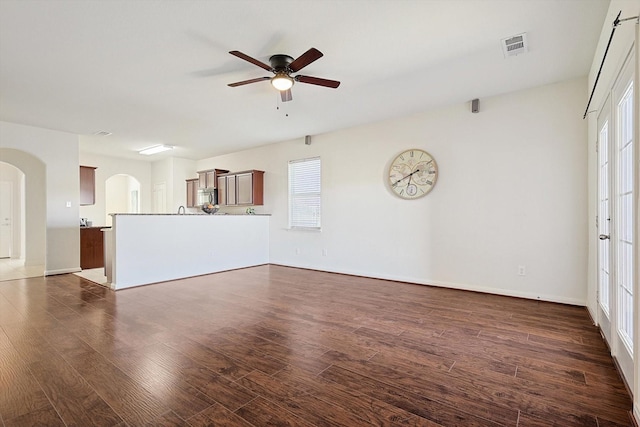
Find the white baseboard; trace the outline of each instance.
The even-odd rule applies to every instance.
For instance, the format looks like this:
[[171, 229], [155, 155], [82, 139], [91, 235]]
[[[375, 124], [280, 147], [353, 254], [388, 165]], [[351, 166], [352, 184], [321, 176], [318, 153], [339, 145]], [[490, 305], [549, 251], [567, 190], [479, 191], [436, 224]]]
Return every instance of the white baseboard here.
[[474, 285], [445, 282], [432, 281], [423, 283], [421, 284], [443, 287], [470, 291], [520, 298], [543, 301], [580, 306], [586, 306], [586, 301], [582, 300], [554, 295], [542, 294], [527, 292], [512, 291], [512, 290]]
[[591, 318], [592, 322], [595, 326], [599, 326], [598, 318], [597, 317], [596, 313], [594, 313], [589, 305], [586, 305], [587, 310]]
[[374, 275], [370, 272], [351, 270], [348, 269], [344, 270], [330, 269], [314, 266], [300, 264], [280, 263], [274, 262], [273, 265], [282, 265], [291, 267], [323, 271], [340, 274], [352, 275], [377, 279], [388, 280], [423, 285], [449, 288], [511, 297], [573, 305], [585, 307], [588, 303], [584, 300], [553, 295], [514, 291], [513, 290], [470, 284], [466, 284], [429, 280], [417, 279], [413, 277], [408, 277], [393, 275]]
[[53, 270], [45, 270], [44, 275], [45, 276], [58, 275], [60, 274], [73, 273], [81, 271], [81, 267], [76, 267], [74, 268], [61, 269]]

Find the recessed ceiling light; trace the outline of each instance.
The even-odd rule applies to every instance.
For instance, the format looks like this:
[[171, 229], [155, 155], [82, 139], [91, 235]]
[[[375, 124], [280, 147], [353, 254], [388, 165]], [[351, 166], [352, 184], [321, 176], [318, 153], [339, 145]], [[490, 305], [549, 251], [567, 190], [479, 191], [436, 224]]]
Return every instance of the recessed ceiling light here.
[[146, 155], [151, 155], [155, 154], [174, 149], [174, 146], [160, 145], [150, 147], [146, 148], [139, 151], [138, 150], [139, 154]]
[[100, 136], [107, 136], [112, 135], [112, 133], [107, 131], [98, 131], [93, 134], [93, 135]]

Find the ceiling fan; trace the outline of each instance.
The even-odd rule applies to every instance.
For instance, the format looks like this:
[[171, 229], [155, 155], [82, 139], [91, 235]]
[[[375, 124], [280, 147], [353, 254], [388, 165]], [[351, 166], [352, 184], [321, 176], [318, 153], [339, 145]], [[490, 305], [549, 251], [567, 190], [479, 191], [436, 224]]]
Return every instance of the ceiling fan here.
[[273, 77], [261, 77], [229, 84], [227, 86], [234, 87], [269, 80], [276, 90], [280, 91], [282, 102], [287, 102], [292, 100], [291, 88], [295, 82], [311, 84], [332, 88], [336, 88], [340, 85], [339, 81], [301, 75], [291, 76], [292, 73], [295, 73], [323, 56], [321, 52], [315, 48], [311, 48], [300, 56], [294, 60], [291, 56], [282, 54], [277, 54], [270, 57], [268, 65], [239, 51], [230, 51], [229, 53], [275, 74]]

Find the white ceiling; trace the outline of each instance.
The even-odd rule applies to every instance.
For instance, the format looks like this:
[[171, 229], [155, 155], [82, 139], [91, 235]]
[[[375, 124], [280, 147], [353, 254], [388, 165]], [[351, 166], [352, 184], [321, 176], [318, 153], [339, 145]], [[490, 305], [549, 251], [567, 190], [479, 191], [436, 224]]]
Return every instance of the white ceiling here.
[[[152, 160], [166, 155], [143, 157], [134, 151], [160, 143], [176, 146], [172, 156], [199, 159], [278, 141], [299, 138], [448, 105], [583, 76], [588, 73], [609, 3], [605, 0], [289, 0], [144, 1], [140, 0], [49, 1], [0, 0], [0, 120], [80, 134], [82, 151]], [[268, 81], [230, 89], [226, 84], [270, 74], [264, 70], [227, 53], [235, 49], [267, 63], [270, 55], [282, 52], [296, 58], [312, 46], [326, 55], [297, 73], [342, 81], [341, 87], [334, 89], [299, 83], [293, 87], [293, 101], [283, 104]], [[504, 59], [499, 40], [527, 31], [530, 49], [528, 54]], [[97, 131], [112, 131], [111, 137], [92, 136]]]

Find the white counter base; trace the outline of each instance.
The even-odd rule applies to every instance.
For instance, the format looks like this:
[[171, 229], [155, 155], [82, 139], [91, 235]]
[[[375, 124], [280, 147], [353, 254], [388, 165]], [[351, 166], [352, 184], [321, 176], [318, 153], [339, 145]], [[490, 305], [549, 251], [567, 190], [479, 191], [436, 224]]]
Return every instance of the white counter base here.
[[106, 233], [105, 256], [109, 261], [106, 265], [106, 275], [111, 283], [111, 288], [117, 290], [131, 287], [265, 264], [269, 263], [269, 216], [247, 215], [161, 215], [112, 214], [112, 230]]

